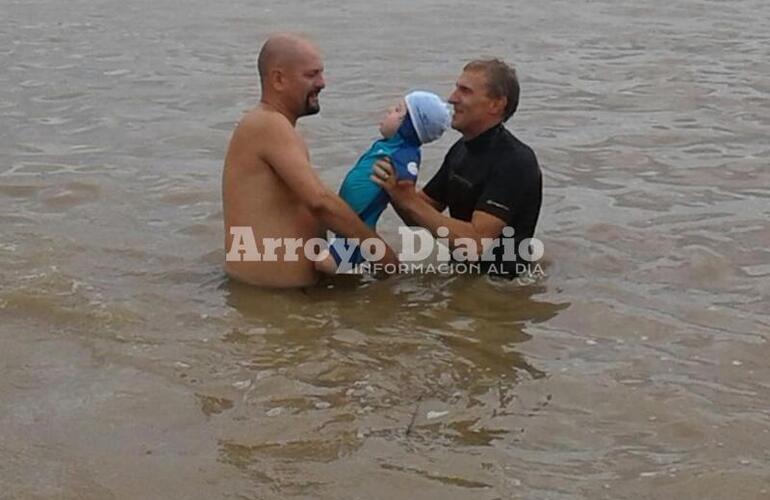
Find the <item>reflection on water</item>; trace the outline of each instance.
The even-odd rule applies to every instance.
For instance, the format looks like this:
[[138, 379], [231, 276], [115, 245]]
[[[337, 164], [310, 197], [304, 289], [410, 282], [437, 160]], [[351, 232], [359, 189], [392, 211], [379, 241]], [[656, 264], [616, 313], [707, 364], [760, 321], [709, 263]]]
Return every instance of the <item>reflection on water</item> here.
[[315, 359], [324, 360], [330, 370], [338, 370], [347, 363], [359, 364], [370, 369], [404, 368], [411, 373], [409, 387], [413, 390], [427, 384], [425, 391], [438, 381], [455, 380], [465, 390], [507, 378], [514, 382], [520, 370], [536, 378], [546, 375], [525, 361], [513, 346], [530, 338], [525, 331], [525, 324], [546, 322], [569, 304], [554, 304], [532, 298], [545, 291], [543, 285], [519, 286], [508, 283], [495, 286], [485, 279], [431, 277], [419, 278], [408, 277], [370, 283], [351, 291], [348, 286], [308, 289], [300, 291], [264, 291], [229, 282], [227, 303], [240, 313], [253, 334], [248, 334], [237, 328], [225, 335], [229, 342], [246, 344], [253, 355], [266, 354], [264, 369], [295, 366]]
[[[530, 338], [526, 327], [550, 320], [570, 304], [554, 304], [537, 297], [545, 291], [545, 285], [519, 286], [482, 279], [429, 277], [406, 277], [355, 285], [347, 282], [301, 291], [261, 291], [235, 283], [226, 283], [227, 303], [243, 317], [239, 327], [228, 330], [222, 340], [230, 345], [230, 356], [250, 369], [249, 377], [235, 383], [247, 393], [235, 404], [209, 392], [201, 408], [206, 413], [213, 407], [230, 406], [235, 414], [249, 415], [250, 424], [270, 427], [269, 440], [237, 432], [221, 442], [221, 460], [257, 475], [264, 474], [264, 461], [329, 463], [371, 447], [411, 454], [417, 446], [430, 455], [438, 442], [443, 447], [505, 447], [515, 442], [522, 431], [522, 420], [546, 407], [550, 399], [521, 402], [514, 392], [518, 380], [544, 378], [547, 374], [521, 355], [517, 346]], [[420, 466], [406, 467], [389, 462], [380, 464], [380, 469], [401, 471], [468, 488], [487, 488], [491, 485], [459, 475], [436, 475]], [[281, 484], [308, 493], [315, 487], [290, 474], [281, 476]]]
[[[769, 384], [770, 213], [768, 35], [769, 3], [760, 0], [667, 2], [515, 3], [493, 0], [477, 8], [437, 1], [339, 4], [325, 0], [269, 6], [238, 0], [223, 5], [191, 1], [68, 2], [66, 7], [42, 2], [6, 1], [0, 21], [0, 106], [4, 121], [0, 136], [0, 487], [2, 498], [460, 498], [613, 498], [766, 498], [770, 489]], [[526, 286], [463, 276], [404, 276], [381, 281], [338, 278], [304, 291], [260, 291], [229, 282], [222, 273], [221, 163], [230, 133], [243, 111], [258, 99], [253, 56], [269, 30], [302, 30], [317, 40], [325, 54], [327, 84], [320, 114], [299, 123], [321, 178], [335, 187], [376, 133], [377, 116], [398, 96], [415, 87], [448, 94], [463, 62], [480, 55], [499, 55], [516, 64], [522, 79], [522, 105], [508, 125], [538, 152], [545, 176], [545, 196], [538, 236], [545, 242], [547, 277]], [[434, 173], [456, 133], [424, 148], [424, 178]], [[387, 211], [379, 225], [386, 239], [397, 242], [397, 217]]]

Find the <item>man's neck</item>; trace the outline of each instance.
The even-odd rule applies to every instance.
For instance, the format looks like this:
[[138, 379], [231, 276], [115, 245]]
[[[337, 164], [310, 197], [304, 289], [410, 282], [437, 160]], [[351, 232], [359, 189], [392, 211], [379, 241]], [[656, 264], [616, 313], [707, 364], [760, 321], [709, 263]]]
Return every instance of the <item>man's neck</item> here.
[[475, 129], [471, 131], [463, 131], [462, 133], [464, 142], [470, 141], [483, 134], [491, 129], [496, 127], [502, 123], [502, 121], [497, 121], [495, 122], [486, 124]]
[[291, 111], [279, 100], [275, 99], [265, 96], [263, 96], [260, 101], [260, 105], [265, 109], [277, 112], [285, 116], [294, 127], [298, 118], [295, 113]]

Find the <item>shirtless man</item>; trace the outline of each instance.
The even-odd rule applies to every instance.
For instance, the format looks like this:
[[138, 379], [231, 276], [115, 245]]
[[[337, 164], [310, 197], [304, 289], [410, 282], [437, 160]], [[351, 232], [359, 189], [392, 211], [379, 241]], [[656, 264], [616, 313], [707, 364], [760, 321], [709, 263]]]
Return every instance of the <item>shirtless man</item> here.
[[[251, 228], [260, 256], [265, 257], [273, 252], [265, 243], [270, 239], [298, 239], [303, 242], [323, 236], [327, 228], [339, 234], [362, 241], [372, 238], [382, 241], [352, 210], [343, 200], [321, 182], [311, 165], [307, 145], [294, 127], [298, 118], [316, 113], [320, 110], [318, 96], [325, 85], [321, 57], [316, 47], [309, 41], [294, 35], [282, 34], [269, 37], [260, 51], [258, 65], [262, 92], [260, 104], [245, 115], [234, 131], [226, 156], [223, 177], [223, 191], [226, 261], [225, 270], [231, 277], [254, 285], [270, 287], [299, 287], [314, 284], [318, 277], [313, 262], [305, 253], [302, 247], [292, 249], [282, 246], [274, 249], [276, 259], [238, 260], [239, 252], [230, 250], [235, 241], [236, 250], [249, 239], [236, 239], [238, 228]], [[386, 252], [380, 264], [394, 264], [398, 262], [393, 250], [382, 242]]]

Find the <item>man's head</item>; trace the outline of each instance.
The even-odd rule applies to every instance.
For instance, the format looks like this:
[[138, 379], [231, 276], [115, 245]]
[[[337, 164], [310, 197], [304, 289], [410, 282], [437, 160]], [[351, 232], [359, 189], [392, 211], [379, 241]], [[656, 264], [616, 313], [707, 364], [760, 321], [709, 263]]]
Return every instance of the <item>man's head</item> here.
[[318, 95], [325, 86], [323, 75], [323, 66], [319, 50], [309, 41], [293, 34], [278, 34], [270, 37], [264, 44], [259, 54], [257, 62], [262, 91], [262, 100], [272, 104], [276, 101], [289, 112], [297, 117], [318, 113], [320, 109]]
[[457, 80], [455, 89], [449, 97], [449, 103], [454, 106], [454, 113], [452, 121], [452, 127], [460, 132], [469, 140], [495, 125], [505, 121], [513, 115], [518, 105], [520, 89], [515, 70], [500, 59], [472, 60], [463, 68], [463, 72]]

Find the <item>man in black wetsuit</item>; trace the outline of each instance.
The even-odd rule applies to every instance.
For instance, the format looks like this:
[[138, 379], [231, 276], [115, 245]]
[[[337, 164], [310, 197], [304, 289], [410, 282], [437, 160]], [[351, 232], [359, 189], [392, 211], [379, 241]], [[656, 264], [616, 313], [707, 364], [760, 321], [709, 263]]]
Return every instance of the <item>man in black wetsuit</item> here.
[[[450, 148], [439, 171], [422, 190], [416, 191], [413, 182], [396, 182], [390, 162], [381, 160], [375, 166], [373, 179], [389, 193], [393, 205], [406, 224], [425, 227], [435, 236], [446, 237], [453, 248], [459, 238], [471, 238], [481, 248], [483, 238], [495, 238], [499, 246], [495, 251], [495, 266], [486, 266], [492, 273], [514, 277], [518, 266], [509, 257], [503, 258], [503, 241], [512, 227], [518, 263], [526, 262], [518, 254], [522, 241], [533, 237], [542, 202], [542, 176], [536, 157], [531, 148], [512, 135], [503, 125], [517, 109], [520, 90], [515, 70], [499, 59], [472, 61], [465, 66], [448, 101], [455, 108], [451, 126], [464, 136]], [[449, 229], [449, 236], [437, 231], [442, 227]], [[441, 214], [448, 206], [449, 216]]]

